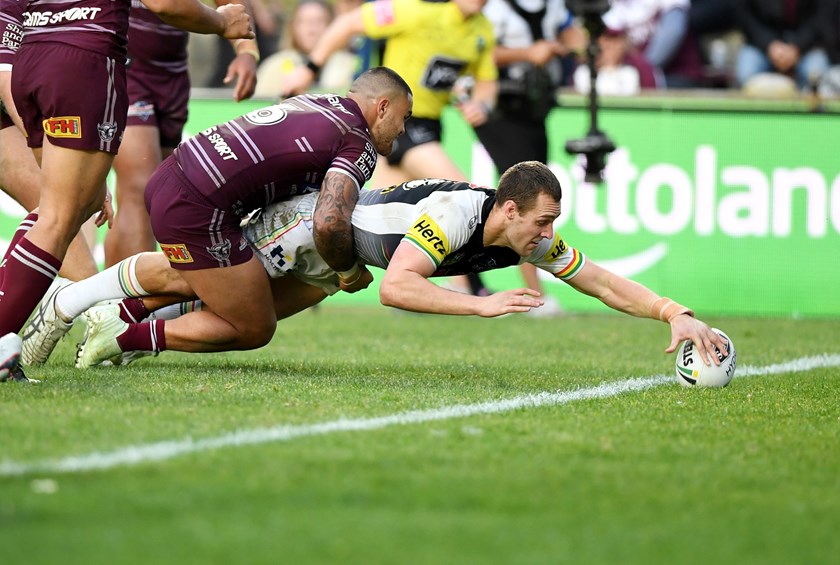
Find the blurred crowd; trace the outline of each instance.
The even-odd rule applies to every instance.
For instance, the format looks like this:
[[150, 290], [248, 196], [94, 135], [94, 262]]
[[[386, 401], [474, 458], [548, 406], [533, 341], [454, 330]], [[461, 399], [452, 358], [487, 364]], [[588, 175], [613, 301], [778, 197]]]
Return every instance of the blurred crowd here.
[[[602, 17], [606, 28], [597, 41], [601, 51], [596, 60], [599, 93], [627, 96], [648, 89], [740, 89], [749, 95], [778, 97], [817, 92], [824, 97], [840, 97], [840, 0], [611, 0], [608, 12]], [[300, 64], [332, 20], [338, 15], [356, 7], [364, 0], [253, 0], [261, 56], [257, 96], [271, 98], [280, 94], [282, 78]], [[376, 43], [361, 39], [333, 56], [312, 90], [342, 92], [359, 71], [379, 61]], [[212, 49], [203, 49], [206, 57], [197, 56], [193, 48], [194, 86], [222, 87], [227, 66], [234, 55], [229, 42], [217, 37], [195, 37], [196, 41], [213, 42]], [[573, 87], [584, 94], [589, 89], [590, 79], [583, 48], [570, 45], [568, 49], [557, 49], [552, 75], [557, 87]], [[558, 4], [574, 13], [575, 3], [556, 0], [504, 0], [535, 9], [545, 5]]]

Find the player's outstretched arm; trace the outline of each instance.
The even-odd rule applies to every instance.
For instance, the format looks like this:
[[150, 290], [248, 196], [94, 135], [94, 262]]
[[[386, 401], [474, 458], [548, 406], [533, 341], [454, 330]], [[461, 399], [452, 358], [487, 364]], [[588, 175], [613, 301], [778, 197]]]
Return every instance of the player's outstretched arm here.
[[566, 282], [578, 291], [597, 298], [610, 307], [621, 312], [635, 316], [657, 319], [667, 323], [671, 326], [671, 342], [665, 352], [670, 353], [674, 351], [681, 341], [688, 339], [694, 342], [704, 359], [711, 359], [715, 364], [719, 364], [717, 356], [713, 354], [713, 345], [722, 351], [726, 351], [726, 341], [701, 321], [696, 319], [693, 311], [665, 297], [661, 297], [646, 287], [636, 282], [615, 274], [588, 260], [578, 274]]
[[229, 4], [221, 6], [214, 10], [197, 0], [142, 0], [146, 6], [168, 24], [192, 32], [204, 34], [217, 34], [228, 39], [236, 39], [240, 38], [251, 39], [255, 37], [252, 28], [252, 23], [243, 4]]
[[442, 288], [428, 280], [435, 270], [434, 266], [425, 254], [410, 243], [403, 241], [396, 250], [390, 262], [380, 286], [380, 300], [383, 305], [416, 312], [456, 315], [476, 315], [484, 317], [493, 317], [516, 312], [526, 312], [543, 304], [538, 292], [530, 289], [516, 289], [481, 297], [460, 293]]
[[354, 180], [346, 174], [335, 172], [327, 172], [323, 182], [313, 216], [313, 237], [318, 253], [330, 267], [338, 273], [342, 291], [353, 292], [366, 288], [373, 280], [372, 274], [362, 265], [358, 264], [355, 255], [351, 216], [359, 197], [359, 190]]

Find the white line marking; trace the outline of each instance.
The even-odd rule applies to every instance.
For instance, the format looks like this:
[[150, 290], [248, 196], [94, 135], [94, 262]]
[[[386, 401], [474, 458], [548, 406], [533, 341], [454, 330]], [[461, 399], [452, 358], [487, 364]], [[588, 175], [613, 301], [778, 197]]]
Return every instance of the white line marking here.
[[[86, 454], [36, 462], [22, 462], [6, 461], [0, 462], [0, 476], [14, 476], [35, 473], [69, 473], [108, 469], [170, 459], [187, 454], [217, 449], [291, 440], [296, 438], [342, 432], [377, 430], [388, 427], [467, 417], [482, 414], [496, 414], [520, 409], [560, 405], [575, 401], [610, 397], [629, 392], [641, 391], [668, 383], [675, 383], [674, 375], [660, 375], [649, 377], [628, 379], [570, 391], [550, 393], [546, 392], [474, 404], [446, 406], [434, 409], [411, 411], [373, 418], [341, 419], [313, 424], [280, 426], [237, 431], [215, 437], [195, 440], [191, 438], [124, 447], [110, 452], [94, 452]], [[803, 372], [815, 369], [840, 366], [840, 354], [825, 354], [762, 367], [739, 367], [737, 377], [743, 377]]]

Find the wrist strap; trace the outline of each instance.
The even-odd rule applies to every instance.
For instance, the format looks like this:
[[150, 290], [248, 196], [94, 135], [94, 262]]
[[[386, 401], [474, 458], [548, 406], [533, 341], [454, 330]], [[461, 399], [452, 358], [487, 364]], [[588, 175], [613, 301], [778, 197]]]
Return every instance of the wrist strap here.
[[345, 284], [351, 284], [357, 280], [361, 275], [361, 270], [358, 264], [354, 262], [354, 265], [349, 269], [345, 271], [338, 271], [337, 274], [341, 282]]
[[247, 39], [239, 39], [234, 42], [234, 50], [236, 55], [249, 54], [255, 58], [256, 63], [259, 63], [261, 59], [259, 50], [256, 41]]
[[660, 297], [651, 304], [650, 311], [650, 317], [668, 323], [675, 317], [684, 313], [694, 318], [694, 311], [677, 303], [671, 299], [666, 297]]
[[314, 74], [316, 78], [321, 74], [322, 67], [313, 62], [310, 58], [304, 56], [303, 62], [304, 66], [310, 70]]

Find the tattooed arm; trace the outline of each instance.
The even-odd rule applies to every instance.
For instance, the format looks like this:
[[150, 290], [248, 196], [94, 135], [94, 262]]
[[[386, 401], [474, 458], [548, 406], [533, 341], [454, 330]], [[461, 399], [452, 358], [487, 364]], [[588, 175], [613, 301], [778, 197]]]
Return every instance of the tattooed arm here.
[[355, 258], [351, 216], [358, 199], [358, 189], [353, 179], [342, 173], [328, 172], [322, 184], [319, 198], [313, 216], [313, 236], [317, 251], [327, 264], [338, 273], [342, 291], [355, 292], [367, 287], [374, 278], [363, 265], [358, 265]]

